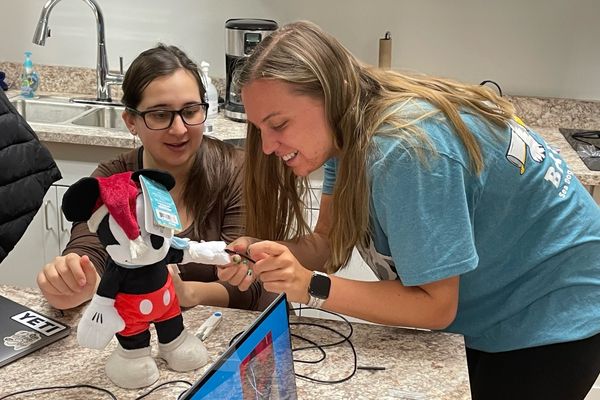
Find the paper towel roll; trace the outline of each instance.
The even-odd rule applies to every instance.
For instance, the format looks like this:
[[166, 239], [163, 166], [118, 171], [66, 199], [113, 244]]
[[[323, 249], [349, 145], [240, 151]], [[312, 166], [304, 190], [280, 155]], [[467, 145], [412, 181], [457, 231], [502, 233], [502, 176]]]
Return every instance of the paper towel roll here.
[[390, 32], [386, 32], [383, 39], [382, 37], [379, 41], [379, 55], [378, 64], [379, 68], [387, 69], [391, 69], [392, 47], [392, 41]]

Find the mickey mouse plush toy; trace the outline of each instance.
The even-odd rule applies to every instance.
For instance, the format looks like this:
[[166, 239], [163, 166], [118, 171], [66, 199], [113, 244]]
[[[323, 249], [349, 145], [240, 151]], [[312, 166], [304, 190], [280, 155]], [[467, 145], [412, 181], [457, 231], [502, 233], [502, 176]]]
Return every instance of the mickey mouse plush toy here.
[[77, 337], [81, 346], [103, 350], [115, 334], [119, 343], [104, 367], [107, 375], [116, 385], [126, 388], [139, 388], [153, 384], [159, 377], [158, 367], [151, 355], [149, 325], [154, 323], [158, 338], [159, 356], [165, 360], [170, 368], [177, 371], [189, 371], [205, 365], [208, 361], [207, 351], [202, 342], [184, 328], [181, 312], [172, 281], [167, 268], [167, 264], [195, 262], [216, 265], [222, 265], [231, 262], [223, 242], [196, 242], [174, 237], [172, 229], [164, 230], [165, 234], [161, 236], [148, 232], [148, 204], [140, 190], [140, 176], [162, 185], [167, 196], [172, 200], [168, 192], [175, 184], [174, 178], [166, 172], [146, 169], [135, 172], [125, 172], [106, 177], [90, 177], [79, 180], [66, 191], [61, 207], [68, 221], [86, 221], [91, 231], [96, 233], [110, 257], [98, 287], [78, 326]]

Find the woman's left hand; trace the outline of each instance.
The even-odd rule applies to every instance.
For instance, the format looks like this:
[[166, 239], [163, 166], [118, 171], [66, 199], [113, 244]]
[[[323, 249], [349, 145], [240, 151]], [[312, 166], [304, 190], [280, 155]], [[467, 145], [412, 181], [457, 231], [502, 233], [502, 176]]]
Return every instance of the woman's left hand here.
[[312, 276], [312, 272], [301, 265], [297, 259], [285, 245], [271, 241], [263, 241], [254, 243], [247, 248], [247, 254], [257, 262], [253, 266], [254, 273], [263, 283], [265, 290], [276, 293], [285, 292], [289, 301], [305, 304], [309, 301], [308, 288]]
[[[240, 255], [236, 254], [231, 256], [232, 263], [225, 265], [217, 265], [217, 274], [220, 280], [237, 287], [241, 291], [246, 291], [252, 284], [255, 278], [253, 268], [253, 263], [251, 263]], [[232, 250], [241, 254], [247, 254], [246, 250], [250, 244], [257, 242], [259, 239], [248, 237], [240, 237], [228, 245], [227, 248]]]

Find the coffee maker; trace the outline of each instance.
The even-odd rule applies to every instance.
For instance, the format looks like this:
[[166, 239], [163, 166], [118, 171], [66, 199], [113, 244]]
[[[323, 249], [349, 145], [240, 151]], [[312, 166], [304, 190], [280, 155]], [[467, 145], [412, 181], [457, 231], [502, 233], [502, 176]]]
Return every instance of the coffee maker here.
[[242, 103], [240, 90], [233, 80], [236, 70], [241, 67], [257, 45], [268, 35], [278, 28], [276, 21], [265, 19], [228, 19], [225, 24], [226, 44], [226, 80], [225, 95], [224, 116], [235, 121], [245, 122], [246, 118], [245, 111]]

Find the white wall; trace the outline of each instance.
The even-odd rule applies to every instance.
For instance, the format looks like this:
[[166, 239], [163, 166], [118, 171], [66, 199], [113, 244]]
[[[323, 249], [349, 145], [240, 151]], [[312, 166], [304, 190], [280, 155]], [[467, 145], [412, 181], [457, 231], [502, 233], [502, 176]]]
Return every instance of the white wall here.
[[[587, 99], [600, 99], [600, 45], [596, 42], [600, 36], [600, 2], [596, 0], [374, 0], [309, 0], [295, 1], [273, 0], [98, 0], [103, 10], [106, 24], [107, 48], [111, 68], [117, 69], [119, 54], [124, 57], [126, 66], [136, 54], [160, 41], [179, 45], [198, 61], [205, 59], [213, 65], [211, 75], [224, 78], [224, 23], [227, 18], [258, 17], [274, 19], [281, 24], [299, 19], [311, 19], [336, 36], [363, 61], [376, 64], [378, 40], [387, 30], [392, 31], [394, 68], [414, 70], [477, 83], [484, 79], [494, 79], [510, 94]], [[53, 37], [48, 39], [44, 48], [33, 45], [31, 40], [39, 14], [45, 0], [1, 0], [13, 18], [4, 17], [0, 29], [0, 61], [20, 61], [24, 50], [32, 49], [35, 63], [96, 67], [95, 22], [90, 8], [80, 0], [64, 0], [54, 8], [50, 20]]]

